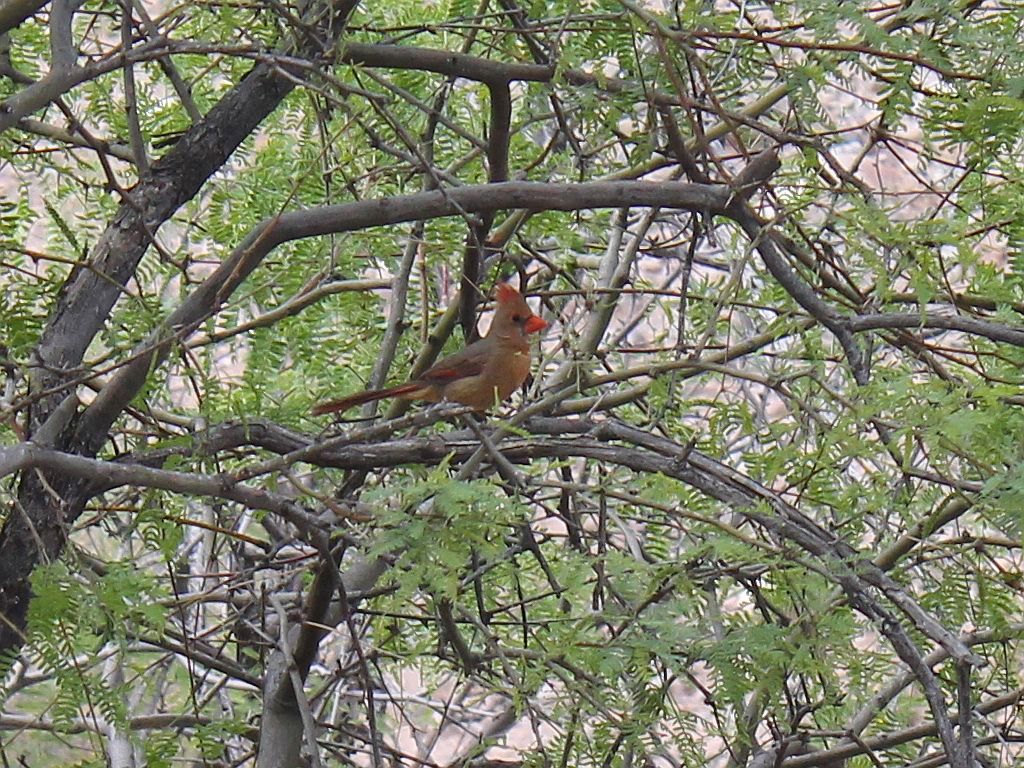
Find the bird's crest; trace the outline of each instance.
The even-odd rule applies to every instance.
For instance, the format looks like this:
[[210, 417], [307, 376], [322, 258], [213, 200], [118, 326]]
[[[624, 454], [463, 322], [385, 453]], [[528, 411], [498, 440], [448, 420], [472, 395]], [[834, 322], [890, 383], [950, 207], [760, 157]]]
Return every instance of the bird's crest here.
[[520, 294], [513, 286], [508, 283], [501, 282], [496, 285], [496, 298], [501, 303], [505, 303], [513, 301], [517, 298], [520, 298]]

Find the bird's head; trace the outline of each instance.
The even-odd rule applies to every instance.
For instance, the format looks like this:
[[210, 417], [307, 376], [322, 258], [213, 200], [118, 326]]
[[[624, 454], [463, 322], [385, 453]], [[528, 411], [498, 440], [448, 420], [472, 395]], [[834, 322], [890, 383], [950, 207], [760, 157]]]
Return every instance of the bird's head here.
[[508, 283], [498, 283], [496, 290], [497, 309], [493, 326], [495, 330], [504, 335], [516, 332], [524, 337], [545, 329], [549, 324], [534, 313], [520, 293]]

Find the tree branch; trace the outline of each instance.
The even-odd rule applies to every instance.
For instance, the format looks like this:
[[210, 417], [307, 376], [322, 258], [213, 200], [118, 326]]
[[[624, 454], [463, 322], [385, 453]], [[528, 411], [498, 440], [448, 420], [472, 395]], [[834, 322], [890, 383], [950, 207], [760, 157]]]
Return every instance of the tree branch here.
[[93, 459], [43, 448], [27, 441], [8, 448], [0, 449], [0, 478], [30, 468], [46, 469], [88, 481], [90, 495], [125, 485], [155, 488], [188, 495], [208, 496], [236, 501], [250, 508], [273, 512], [292, 524], [311, 542], [324, 538], [324, 525], [292, 499], [258, 488], [241, 484], [227, 475], [216, 476], [166, 470], [144, 466]]

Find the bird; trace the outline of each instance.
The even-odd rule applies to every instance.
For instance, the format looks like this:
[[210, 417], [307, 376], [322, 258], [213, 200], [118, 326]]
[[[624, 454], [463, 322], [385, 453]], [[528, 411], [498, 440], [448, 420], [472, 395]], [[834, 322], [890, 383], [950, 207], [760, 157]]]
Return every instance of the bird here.
[[531, 364], [529, 336], [545, 329], [549, 324], [533, 312], [521, 294], [509, 283], [498, 283], [496, 290], [496, 310], [488, 334], [454, 354], [444, 358], [416, 378], [406, 383], [384, 389], [368, 390], [318, 404], [311, 410], [314, 416], [341, 412], [368, 402], [391, 398], [432, 402], [448, 401], [467, 405], [477, 411], [484, 411], [507, 399], [529, 376]]

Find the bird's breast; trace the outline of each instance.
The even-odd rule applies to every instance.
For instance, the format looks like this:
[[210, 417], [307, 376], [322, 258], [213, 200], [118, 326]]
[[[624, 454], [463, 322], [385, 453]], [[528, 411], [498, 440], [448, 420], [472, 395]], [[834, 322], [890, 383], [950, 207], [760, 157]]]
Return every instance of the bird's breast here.
[[531, 361], [529, 350], [506, 349], [499, 355], [495, 355], [478, 375], [452, 381], [444, 387], [444, 398], [450, 400], [462, 403], [480, 410], [485, 410], [510, 397], [523, 383], [530, 373]]
[[505, 400], [519, 388], [530, 374], [531, 360], [529, 350], [510, 350], [508, 354], [501, 357], [491, 374], [490, 378], [497, 390], [500, 400]]

